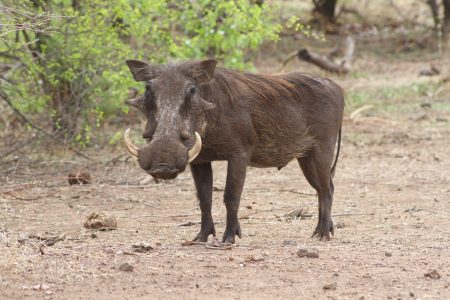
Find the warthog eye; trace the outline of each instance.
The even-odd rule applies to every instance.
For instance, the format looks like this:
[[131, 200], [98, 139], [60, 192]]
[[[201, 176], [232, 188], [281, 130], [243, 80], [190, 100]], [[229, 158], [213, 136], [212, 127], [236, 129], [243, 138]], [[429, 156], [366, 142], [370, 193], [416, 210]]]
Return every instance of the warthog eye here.
[[193, 103], [193, 99], [196, 92], [196, 87], [193, 85], [189, 85], [186, 89], [185, 100], [184, 107], [187, 108], [193, 108], [194, 105], [195, 107], [195, 103]]

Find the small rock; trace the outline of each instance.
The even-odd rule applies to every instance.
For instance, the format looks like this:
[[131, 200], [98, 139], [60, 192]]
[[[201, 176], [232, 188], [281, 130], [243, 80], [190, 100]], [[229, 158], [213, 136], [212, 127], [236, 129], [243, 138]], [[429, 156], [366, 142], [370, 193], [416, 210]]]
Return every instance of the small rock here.
[[28, 239], [28, 234], [26, 233], [20, 233], [18, 238], [17, 240], [20, 244], [24, 244]]
[[106, 213], [100, 213], [92, 212], [87, 218], [87, 219], [84, 224], [84, 227], [88, 229], [107, 229], [111, 230], [117, 228], [117, 222], [115, 217], [111, 215], [107, 215]]
[[337, 287], [337, 283], [329, 283], [331, 284], [327, 284], [323, 286], [323, 289], [326, 290], [336, 290]]
[[389, 252], [385, 252], [385, 256], [388, 257], [392, 257], [392, 254]]
[[343, 222], [337, 222], [336, 224], [336, 228], [340, 229], [345, 228], [345, 223]]
[[297, 241], [293, 240], [283, 240], [282, 245], [283, 246], [297, 246]]
[[222, 245], [222, 244], [216, 237], [212, 237], [211, 244], [212, 247], [221, 247]]
[[433, 269], [423, 275], [427, 278], [434, 279], [440, 279], [441, 277], [441, 275], [436, 271], [438, 270]]
[[409, 296], [411, 297], [415, 297], [415, 294], [413, 292], [409, 292]]
[[319, 250], [316, 248], [307, 249], [305, 248], [301, 248], [297, 251], [297, 255], [300, 257], [317, 258], [319, 257]]
[[93, 233], [92, 234], [91, 232], [90, 237], [94, 239], [98, 237], [97, 234]]
[[252, 206], [251, 205], [247, 205], [246, 208], [248, 209], [252, 209]]
[[143, 242], [141, 243], [132, 245], [132, 248], [134, 252], [143, 253], [149, 252], [150, 251], [154, 249], [154, 248], [147, 243]]
[[129, 272], [133, 272], [134, 268], [134, 266], [127, 262], [122, 264], [121, 264], [119, 268], [120, 271]]
[[86, 169], [79, 169], [71, 171], [68, 175], [68, 181], [70, 185], [77, 185], [88, 184], [92, 182], [92, 180], [90, 172]]
[[33, 286], [34, 287], [31, 289], [35, 290], [39, 290], [37, 291], [44, 290], [48, 290], [50, 287], [47, 285], [43, 283]]

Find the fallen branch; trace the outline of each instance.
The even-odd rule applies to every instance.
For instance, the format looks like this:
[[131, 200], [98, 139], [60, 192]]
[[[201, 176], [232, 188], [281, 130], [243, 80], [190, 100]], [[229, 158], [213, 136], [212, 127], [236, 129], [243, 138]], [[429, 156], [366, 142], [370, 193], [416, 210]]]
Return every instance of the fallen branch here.
[[283, 67], [291, 60], [296, 57], [301, 60], [314, 64], [320, 68], [333, 73], [342, 74], [346, 74], [350, 71], [352, 67], [351, 63], [353, 58], [355, 47], [355, 40], [351, 37], [347, 37], [344, 50], [344, 55], [340, 61], [336, 62], [330, 58], [336, 53], [340, 51], [333, 50], [333, 55], [326, 56], [312, 51], [304, 48], [292, 53], [283, 61], [282, 65]]

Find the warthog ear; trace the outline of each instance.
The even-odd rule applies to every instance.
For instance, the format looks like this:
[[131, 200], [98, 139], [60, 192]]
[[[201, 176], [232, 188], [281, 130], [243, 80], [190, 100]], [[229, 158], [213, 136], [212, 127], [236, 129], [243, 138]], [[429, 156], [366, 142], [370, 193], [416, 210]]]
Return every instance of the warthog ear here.
[[197, 84], [203, 83], [209, 81], [213, 78], [215, 69], [217, 62], [215, 59], [208, 59], [201, 61], [192, 63], [192, 64], [187, 67], [187, 75], [196, 81]]
[[126, 104], [133, 107], [138, 108], [142, 107], [141, 106], [141, 98], [135, 98], [127, 100], [126, 99]]
[[216, 108], [216, 105], [203, 99], [200, 99], [200, 106], [202, 111], [205, 111], [210, 110]]
[[126, 64], [127, 64], [132, 74], [134, 79], [137, 81], [147, 81], [157, 76], [160, 70], [160, 67], [156, 66], [152, 66], [142, 61], [136, 60], [126, 60]]

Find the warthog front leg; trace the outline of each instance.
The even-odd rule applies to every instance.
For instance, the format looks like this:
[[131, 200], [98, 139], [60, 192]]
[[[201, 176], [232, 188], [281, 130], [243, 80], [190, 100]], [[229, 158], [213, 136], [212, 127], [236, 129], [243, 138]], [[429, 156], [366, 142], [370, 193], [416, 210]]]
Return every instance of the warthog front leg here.
[[191, 170], [194, 180], [197, 192], [197, 196], [199, 201], [202, 216], [201, 219], [201, 230], [193, 240], [196, 241], [207, 242], [209, 236], [211, 233], [214, 237], [216, 234], [211, 212], [212, 200], [213, 175], [212, 170], [211, 163], [204, 163], [200, 164], [191, 164]]
[[235, 235], [238, 235], [241, 239], [241, 231], [238, 216], [238, 210], [245, 180], [246, 172], [247, 158], [243, 155], [236, 154], [233, 158], [228, 160], [227, 176], [224, 197], [224, 201], [227, 211], [226, 227], [222, 241], [224, 243], [235, 243]]

